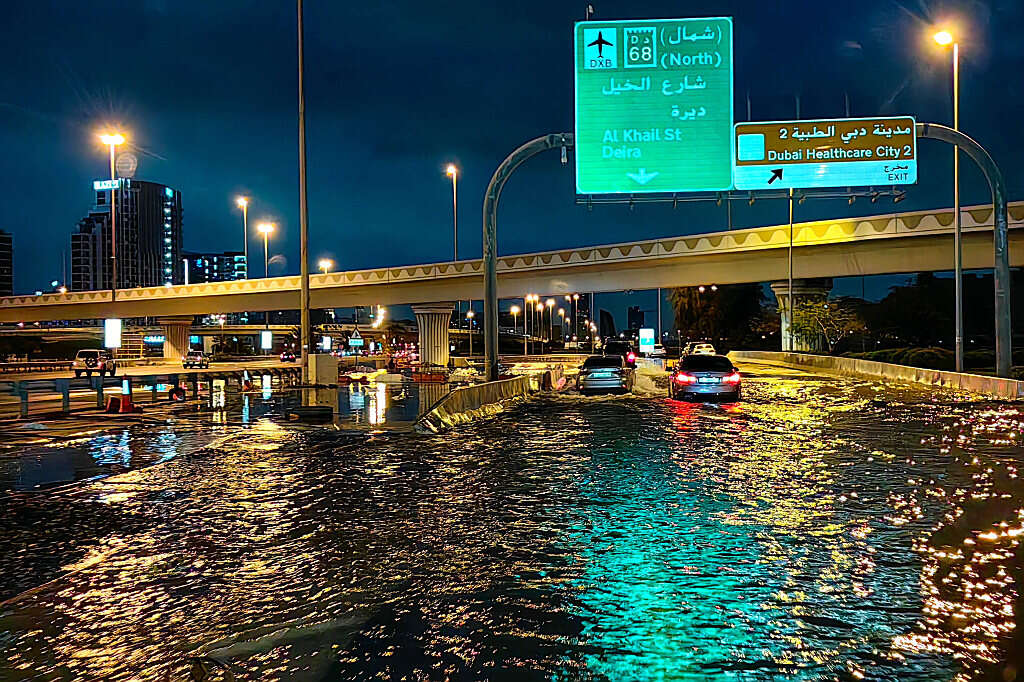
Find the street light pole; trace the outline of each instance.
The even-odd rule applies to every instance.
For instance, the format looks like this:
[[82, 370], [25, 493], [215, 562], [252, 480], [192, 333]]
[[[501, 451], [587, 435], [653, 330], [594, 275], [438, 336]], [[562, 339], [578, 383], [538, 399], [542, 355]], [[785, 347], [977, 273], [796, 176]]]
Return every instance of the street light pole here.
[[[964, 342], [963, 298], [962, 241], [959, 183], [960, 166], [959, 157], [959, 145], [954, 145], [954, 206], [955, 226], [954, 230], [955, 248], [955, 288], [956, 304], [955, 308], [956, 326], [955, 348], [956, 358], [956, 372], [963, 372]], [[958, 43], [954, 42], [953, 47], [953, 85], [954, 131], [959, 132], [959, 48]]]
[[243, 250], [245, 261], [245, 278], [249, 279], [248, 239], [247, 216], [247, 209], [249, 201], [247, 197], [241, 196], [236, 199], [236, 205], [242, 209], [243, 217]]
[[[458, 261], [457, 248], [458, 241], [457, 220], [457, 182], [458, 168], [453, 164], [449, 163], [446, 168], [446, 175], [451, 178], [452, 182], [453, 210], [453, 262]], [[461, 323], [459, 316], [461, 313], [461, 300], [456, 301], [456, 315], [455, 319], [457, 328], [461, 328]]]
[[[264, 222], [257, 225], [257, 231], [263, 235], [265, 260], [265, 278], [269, 278], [269, 248], [268, 246], [269, 234], [273, 231], [274, 227], [273, 223]], [[265, 323], [268, 328], [269, 326], [269, 309], [265, 313]]]
[[470, 358], [473, 354], [472, 349], [473, 336], [472, 321], [475, 314], [473, 310], [469, 309], [466, 313], [467, 321], [468, 325], [469, 341], [469, 354]]
[[110, 172], [112, 185], [111, 192], [111, 254], [112, 276], [111, 282], [112, 300], [116, 297], [116, 293], [118, 281], [117, 254], [116, 198], [117, 188], [116, 180], [115, 157], [116, 142], [111, 141], [109, 148], [109, 152]]
[[123, 135], [118, 133], [100, 135], [102, 143], [109, 146], [109, 156], [111, 183], [111, 199], [110, 203], [111, 229], [111, 297], [112, 301], [116, 299], [116, 291], [118, 287], [117, 248], [117, 232], [116, 213], [117, 193], [118, 185], [116, 177], [115, 160], [115, 152], [117, 146], [124, 143], [125, 139]]
[[300, 239], [301, 293], [300, 297], [301, 313], [300, 319], [301, 327], [300, 334], [302, 384], [309, 384], [308, 362], [310, 334], [310, 298], [308, 248], [308, 217], [306, 169], [305, 110], [304, 83], [303, 77], [304, 67], [303, 0], [297, 0], [298, 104], [299, 187], [300, 209]]
[[[964, 339], [963, 316], [962, 251], [962, 241], [959, 184], [959, 146], [954, 144], [953, 180], [954, 210], [954, 248], [955, 314], [955, 368], [957, 372], [963, 372]], [[932, 38], [941, 46], [952, 45], [953, 130], [959, 133], [959, 45], [950, 32], [945, 30], [936, 33]]]
[[449, 164], [446, 170], [446, 174], [452, 179], [453, 203], [453, 261], [458, 261], [458, 253], [457, 209], [457, 180], [458, 170], [454, 164]]
[[547, 308], [549, 317], [549, 325], [548, 348], [548, 352], [550, 352], [551, 343], [553, 342], [553, 313], [554, 299], [548, 298], [545, 304]]
[[[510, 313], [512, 314], [514, 322], [513, 327], [513, 337], [516, 332], [517, 328], [517, 317], [520, 310], [517, 305], [513, 305], [510, 309]], [[525, 354], [525, 344], [526, 346], [525, 332], [524, 334], [524, 356]], [[525, 321], [524, 323], [524, 333], [525, 331]]]

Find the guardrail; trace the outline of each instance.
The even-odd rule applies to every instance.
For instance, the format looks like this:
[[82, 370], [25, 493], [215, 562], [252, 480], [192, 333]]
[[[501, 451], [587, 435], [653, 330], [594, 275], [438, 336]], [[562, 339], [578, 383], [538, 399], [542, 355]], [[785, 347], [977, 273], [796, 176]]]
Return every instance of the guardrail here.
[[1024, 382], [1016, 380], [988, 376], [929, 369], [837, 356], [825, 356], [803, 353], [764, 351], [733, 351], [728, 354], [733, 360], [792, 367], [843, 375], [884, 379], [942, 387], [1012, 399], [1024, 398]]
[[49, 371], [70, 370], [72, 364], [72, 360], [43, 360], [39, 361], [4, 362], [0, 364], [0, 373], [20, 373], [43, 371]]
[[[211, 370], [200, 372], [170, 372], [139, 376], [128, 376], [13, 380], [0, 381], [0, 393], [14, 396], [19, 402], [19, 418], [28, 419], [31, 394], [56, 394], [61, 397], [62, 405], [60, 413], [65, 415], [71, 413], [70, 405], [71, 391], [95, 391], [95, 407], [102, 410], [105, 406], [105, 393], [108, 388], [121, 389], [116, 394], [122, 395], [127, 391], [130, 396], [136, 386], [150, 386], [152, 402], [158, 401], [159, 386], [174, 387], [190, 386], [193, 399], [199, 396], [199, 383], [225, 379], [242, 381], [246, 369], [221, 371]], [[271, 375], [283, 378], [291, 376], [297, 379], [302, 369], [297, 367], [274, 367], [254, 369], [254, 373]]]

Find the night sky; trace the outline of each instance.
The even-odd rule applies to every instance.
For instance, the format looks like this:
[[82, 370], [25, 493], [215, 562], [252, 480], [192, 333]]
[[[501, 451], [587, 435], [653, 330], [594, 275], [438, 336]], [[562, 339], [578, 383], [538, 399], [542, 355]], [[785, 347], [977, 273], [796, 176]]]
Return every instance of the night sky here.
[[[240, 249], [241, 218], [232, 200], [240, 192], [251, 196], [250, 224], [267, 217], [280, 226], [271, 243], [271, 274], [298, 272], [298, 225], [295, 14], [293, 2], [133, 0], [96, 3], [7, 0], [0, 42], [0, 182], [5, 189], [0, 226], [15, 235], [15, 290], [30, 291], [60, 277], [61, 254], [76, 223], [92, 205], [91, 181], [107, 175], [107, 159], [94, 134], [111, 122], [126, 130], [140, 160], [137, 176], [182, 190], [186, 250]], [[443, 171], [449, 160], [460, 166], [460, 257], [480, 257], [482, 193], [496, 165], [521, 142], [541, 134], [573, 130], [572, 26], [583, 14], [585, 2], [346, 2], [306, 0], [307, 108], [311, 258], [331, 257], [342, 270], [452, 258], [451, 186]], [[990, 149], [1005, 174], [1011, 199], [1023, 197], [1024, 16], [1021, 0], [939, 3], [926, 0], [807, 2], [632, 2], [595, 2], [596, 19], [732, 15], [735, 22], [736, 118], [745, 120], [748, 91], [754, 120], [793, 119], [798, 95], [803, 118], [842, 116], [847, 93], [853, 115], [910, 114], [922, 121], [951, 122], [950, 54], [931, 43], [932, 24], [949, 19], [958, 29], [962, 59], [961, 128]], [[672, 210], [668, 205], [582, 207], [575, 204], [572, 163], [563, 168], [556, 153], [531, 160], [506, 186], [499, 216], [500, 253], [505, 254], [724, 229], [724, 210], [709, 203]], [[920, 179], [898, 210], [950, 205], [951, 151], [940, 142], [921, 142]], [[884, 199], [874, 206], [865, 201], [810, 201], [798, 208], [797, 220], [888, 211], [893, 205]], [[784, 221], [785, 202], [734, 203], [735, 227]], [[981, 175], [969, 161], [963, 163], [964, 204], [985, 202], [989, 193]], [[257, 241], [251, 239], [253, 271], [263, 270]], [[868, 285], [879, 296], [891, 277]]]

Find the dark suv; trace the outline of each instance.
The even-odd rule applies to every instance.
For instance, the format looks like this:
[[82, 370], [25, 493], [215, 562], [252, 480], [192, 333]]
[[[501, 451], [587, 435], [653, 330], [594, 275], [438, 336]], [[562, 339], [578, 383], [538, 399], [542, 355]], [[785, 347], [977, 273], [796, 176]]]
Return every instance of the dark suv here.
[[197, 368], [201, 369], [210, 367], [210, 363], [209, 357], [202, 351], [198, 351], [192, 350], [182, 357], [182, 364], [183, 368]]
[[605, 342], [603, 352], [604, 356], [617, 355], [622, 357], [629, 368], [635, 368], [637, 355], [628, 342], [620, 340], [610, 340]]

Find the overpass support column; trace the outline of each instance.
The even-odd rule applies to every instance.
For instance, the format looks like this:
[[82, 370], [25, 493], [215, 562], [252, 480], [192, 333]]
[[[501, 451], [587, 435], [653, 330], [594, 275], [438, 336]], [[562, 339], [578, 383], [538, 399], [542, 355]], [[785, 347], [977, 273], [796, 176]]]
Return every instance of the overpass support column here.
[[[770, 282], [771, 288], [777, 299], [780, 317], [780, 338], [782, 351], [813, 351], [820, 350], [817, 340], [812, 340], [790, 335], [791, 321], [790, 313], [791, 307], [789, 284], [787, 280]], [[832, 280], [825, 278], [820, 279], [793, 279], [792, 304], [797, 305], [806, 300], [818, 300], [824, 302], [832, 288]]]
[[419, 337], [419, 350], [421, 363], [433, 365], [447, 366], [449, 361], [449, 329], [454, 302], [444, 302], [442, 303], [417, 305], [413, 306], [413, 311], [416, 317]]
[[162, 328], [164, 337], [163, 354], [164, 358], [170, 360], [180, 360], [187, 352], [189, 348], [189, 340], [190, 332], [193, 321], [193, 316], [182, 316], [160, 317], [156, 319]]

